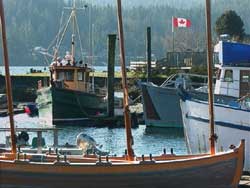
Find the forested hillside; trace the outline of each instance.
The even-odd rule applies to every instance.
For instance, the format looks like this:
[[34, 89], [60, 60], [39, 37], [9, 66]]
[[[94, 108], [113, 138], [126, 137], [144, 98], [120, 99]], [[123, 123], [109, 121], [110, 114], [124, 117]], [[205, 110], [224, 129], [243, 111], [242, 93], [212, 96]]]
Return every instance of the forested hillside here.
[[[133, 58], [145, 56], [145, 49], [146, 27], [151, 25], [152, 39], [152, 52], [156, 58], [161, 58], [165, 56], [166, 51], [172, 51], [172, 28], [171, 20], [172, 16], [188, 18], [192, 23], [191, 28], [179, 29], [175, 30], [175, 50], [180, 51], [193, 50], [198, 51], [204, 50], [205, 30], [205, 16], [203, 0], [194, 0], [190, 1], [182, 0], [164, 0], [160, 1], [144, 0], [139, 0], [135, 1], [129, 0], [123, 0], [124, 8], [123, 12], [126, 52], [126, 56]], [[44, 59], [42, 56], [34, 52], [35, 47], [40, 46], [47, 48], [58, 32], [61, 14], [62, 14], [63, 7], [71, 5], [71, 1], [65, 0], [4, 0], [8, 42], [10, 61], [10, 65], [43, 65]], [[107, 34], [113, 33], [117, 33], [116, 0], [92, 0], [93, 6], [85, 6], [85, 9], [78, 12], [78, 20], [80, 28], [85, 55], [88, 55], [89, 49], [89, 21], [91, 20], [93, 31], [93, 52], [96, 57], [96, 64], [106, 60], [107, 42]], [[250, 33], [250, 24], [249, 20], [250, 12], [250, 0], [213, 0], [212, 6], [213, 26], [217, 18], [226, 10], [230, 9], [235, 10], [242, 19], [245, 25], [245, 29], [246, 33]], [[69, 39], [64, 42], [62, 50], [71, 45]], [[79, 1], [77, 6], [81, 7], [87, 5], [86, 1]], [[69, 10], [64, 10], [64, 15], [68, 14]], [[213, 33], [214, 39], [216, 39], [215, 33]]]

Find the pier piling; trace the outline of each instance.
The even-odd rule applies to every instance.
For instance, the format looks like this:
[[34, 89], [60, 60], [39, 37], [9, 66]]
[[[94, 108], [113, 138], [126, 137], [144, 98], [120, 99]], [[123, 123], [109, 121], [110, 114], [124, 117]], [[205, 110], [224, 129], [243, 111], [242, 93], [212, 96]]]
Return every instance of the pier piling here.
[[114, 116], [114, 72], [115, 58], [116, 34], [109, 34], [108, 37], [108, 78], [107, 82], [108, 90], [108, 103], [107, 110], [109, 118]]

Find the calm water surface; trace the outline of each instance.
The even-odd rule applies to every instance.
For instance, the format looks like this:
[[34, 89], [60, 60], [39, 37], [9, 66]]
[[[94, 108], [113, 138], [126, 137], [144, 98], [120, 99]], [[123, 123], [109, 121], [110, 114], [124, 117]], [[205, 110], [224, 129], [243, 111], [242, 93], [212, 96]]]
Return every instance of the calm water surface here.
[[[140, 125], [139, 128], [132, 129], [132, 133], [134, 138], [134, 145], [133, 147], [136, 155], [140, 155], [144, 154], [147, 155], [150, 153], [155, 154], [159, 154], [163, 152], [163, 148], [167, 148], [167, 152], [170, 152], [170, 148], [174, 148], [174, 153], [179, 154], [186, 154], [187, 150], [183, 134], [183, 129], [175, 129], [153, 128], [149, 128], [143, 125]], [[75, 125], [77, 126], [67, 126], [59, 127], [63, 129], [59, 131], [59, 145], [64, 144], [67, 142], [71, 144], [75, 144], [77, 135], [82, 132], [94, 138], [98, 144], [103, 144], [103, 151], [108, 151], [112, 154], [122, 155], [126, 147], [125, 134], [124, 128], [105, 128], [85, 127]], [[25, 114], [19, 114], [14, 117], [16, 127], [29, 127], [35, 128], [42, 127], [46, 127], [37, 116], [33, 118], [29, 117]], [[44, 136], [47, 145], [52, 145], [53, 141], [53, 131], [43, 133], [43, 138]], [[9, 117], [5, 117], [0, 119], [0, 127], [3, 128], [9, 127]], [[5, 138], [9, 133], [0, 132], [0, 143], [5, 143]], [[29, 133], [30, 138], [28, 142], [31, 142], [32, 138], [37, 135], [34, 133]]]

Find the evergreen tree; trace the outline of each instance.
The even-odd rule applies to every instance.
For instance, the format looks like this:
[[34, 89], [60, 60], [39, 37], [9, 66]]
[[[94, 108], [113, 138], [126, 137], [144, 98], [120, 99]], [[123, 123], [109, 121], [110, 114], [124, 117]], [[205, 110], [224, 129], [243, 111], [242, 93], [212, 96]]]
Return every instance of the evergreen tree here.
[[218, 36], [222, 34], [228, 34], [235, 39], [241, 40], [244, 36], [245, 35], [244, 24], [240, 16], [238, 16], [236, 12], [232, 10], [229, 10], [224, 13], [217, 19], [215, 27], [216, 32]]

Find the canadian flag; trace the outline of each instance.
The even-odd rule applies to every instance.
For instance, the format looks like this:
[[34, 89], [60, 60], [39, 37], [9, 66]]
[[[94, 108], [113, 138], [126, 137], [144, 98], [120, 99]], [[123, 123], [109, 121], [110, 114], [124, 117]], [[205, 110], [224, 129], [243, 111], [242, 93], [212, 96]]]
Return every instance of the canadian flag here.
[[173, 23], [173, 27], [190, 27], [191, 25], [191, 21], [189, 19], [181, 18], [177, 18], [173, 17], [172, 23], [173, 21], [172, 25]]

